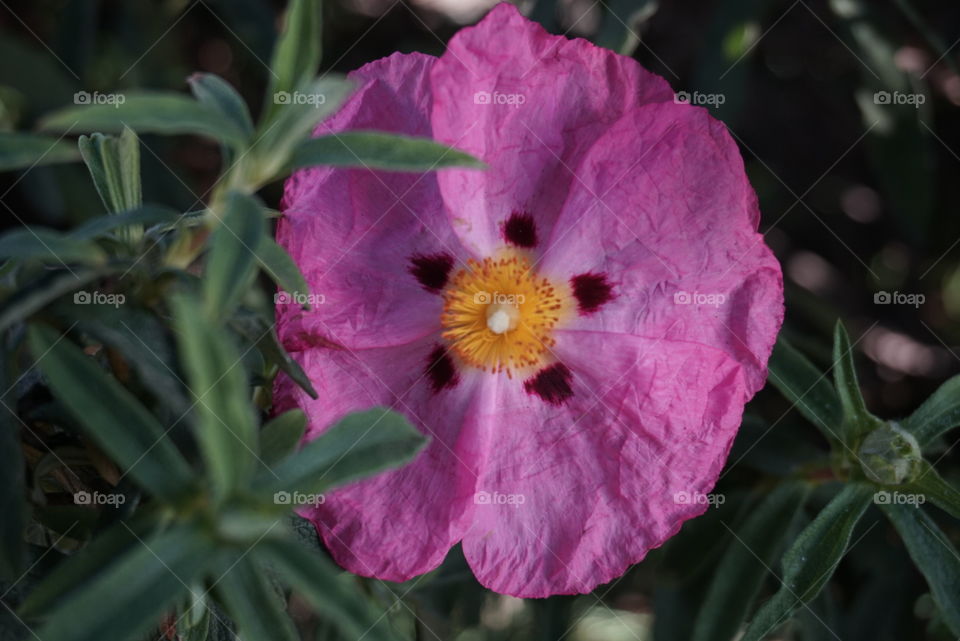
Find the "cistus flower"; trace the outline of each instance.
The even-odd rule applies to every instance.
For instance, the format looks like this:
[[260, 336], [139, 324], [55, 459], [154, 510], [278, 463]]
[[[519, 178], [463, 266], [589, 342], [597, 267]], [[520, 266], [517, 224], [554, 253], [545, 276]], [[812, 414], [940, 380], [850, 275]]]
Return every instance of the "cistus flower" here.
[[666, 82], [631, 60], [588, 43], [550, 35], [504, 3], [452, 38], [443, 57], [395, 54], [352, 72], [359, 89], [316, 133], [374, 129], [432, 138], [480, 157], [489, 168], [414, 174], [323, 167], [298, 171], [286, 184], [278, 241], [290, 252], [323, 302], [310, 311], [282, 303], [277, 309], [280, 339], [312, 379], [320, 398], [313, 401], [284, 376], [276, 384], [277, 408], [301, 407], [309, 415], [308, 440], [349, 412], [384, 405], [400, 412], [433, 440], [413, 463], [332, 492], [323, 504], [303, 509], [338, 562], [353, 573], [393, 581], [405, 581], [436, 568], [457, 542], [480, 583], [496, 591], [523, 597], [586, 592], [619, 576], [678, 531], [684, 521], [703, 512], [740, 423], [744, 403], [760, 388], [783, 313], [780, 267], [757, 231], [759, 211], [736, 146], [723, 126], [699, 107], [680, 103]]

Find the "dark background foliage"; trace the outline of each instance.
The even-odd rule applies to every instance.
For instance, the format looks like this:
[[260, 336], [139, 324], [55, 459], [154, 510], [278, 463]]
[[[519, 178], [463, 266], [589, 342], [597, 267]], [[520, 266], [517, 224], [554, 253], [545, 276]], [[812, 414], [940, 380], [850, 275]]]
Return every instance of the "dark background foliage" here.
[[[825, 372], [833, 368], [832, 331], [838, 317], [847, 322], [866, 406], [882, 419], [906, 416], [960, 368], [960, 224], [957, 179], [960, 174], [960, 4], [920, 0], [672, 1], [614, 0], [608, 2], [540, 0], [524, 9], [553, 32], [583, 37], [627, 53], [683, 91], [723, 96], [723, 104], [713, 109], [739, 143], [762, 209], [761, 229], [783, 265], [787, 295], [785, 336]], [[688, 639], [720, 563], [741, 545], [742, 525], [770, 489], [798, 479], [815, 486], [799, 518], [771, 522], [771, 544], [780, 551], [836, 492], [826, 440], [769, 384], [748, 407], [745, 423], [716, 491], [727, 500], [685, 526], [681, 534], [618, 580], [590, 595], [523, 602], [490, 594], [477, 585], [456, 548], [438, 572], [403, 587], [363, 580], [369, 599], [390, 609], [390, 619], [407, 639]], [[267, 84], [269, 62], [285, 3], [264, 0], [148, 1], [43, 0], [20, 2], [0, 2], [0, 131], [31, 130], [42, 115], [72, 102], [74, 91], [119, 91], [143, 87], [186, 91], [186, 78], [197, 70], [216, 73], [231, 82], [256, 113]], [[853, 533], [852, 546], [827, 588], [782, 629], [781, 638], [862, 640], [953, 639], [893, 526], [871, 505]], [[338, 0], [323, 4], [323, 71], [345, 72], [398, 50], [439, 54], [460, 23], [477, 20], [485, 7], [452, 2], [453, 18], [436, 5], [384, 0]], [[102, 205], [82, 164], [68, 164], [0, 174], [3, 229], [27, 223], [67, 229], [102, 213]], [[189, 212], [202, 206], [221, 169], [218, 144], [195, 137], [141, 135], [143, 198]], [[935, 443], [928, 458], [948, 481], [960, 481], [953, 439]], [[878, 90], [923, 97], [923, 104], [880, 109], [873, 98]], [[933, 508], [929, 512], [948, 538], [960, 543], [958, 521]], [[777, 590], [781, 568], [775, 561], [761, 579], [761, 599]], [[37, 475], [39, 445], [24, 433], [28, 480]], [[41, 577], [55, 559], [40, 547], [30, 573]], [[78, 548], [86, 538], [74, 532], [52, 546], [60, 552]], [[884, 293], [923, 296], [918, 304], [886, 303]], [[260, 192], [268, 207], [277, 207], [280, 187], [273, 185]], [[26, 580], [3, 595], [4, 603], [16, 603]], [[71, 446], [72, 438], [61, 434], [51, 447]]]

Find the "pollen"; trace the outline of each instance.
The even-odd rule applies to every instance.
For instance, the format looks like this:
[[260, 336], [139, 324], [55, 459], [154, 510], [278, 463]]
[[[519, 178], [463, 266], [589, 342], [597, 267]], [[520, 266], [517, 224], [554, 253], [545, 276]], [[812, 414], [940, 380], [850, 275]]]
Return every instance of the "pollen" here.
[[449, 343], [452, 351], [462, 362], [485, 371], [496, 373], [504, 372], [511, 377], [513, 373], [541, 366], [550, 360], [551, 348], [555, 343], [551, 333], [572, 307], [571, 296], [565, 283], [558, 286], [548, 279], [537, 274], [527, 254], [514, 250], [505, 250], [495, 257], [468, 261], [466, 266], [452, 277], [443, 292], [444, 308], [441, 318], [443, 336]]

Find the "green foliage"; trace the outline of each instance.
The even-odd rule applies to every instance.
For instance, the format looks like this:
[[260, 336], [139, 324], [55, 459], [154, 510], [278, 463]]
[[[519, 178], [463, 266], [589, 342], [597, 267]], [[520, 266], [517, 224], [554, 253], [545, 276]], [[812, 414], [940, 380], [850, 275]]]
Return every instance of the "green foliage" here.
[[[346, 638], [394, 639], [391, 627], [355, 583], [296, 539], [289, 527], [290, 493], [321, 492], [409, 462], [427, 442], [404, 418], [385, 408], [348, 416], [300, 450], [307, 421], [301, 411], [291, 411], [267, 420], [273, 376], [282, 370], [316, 399], [310, 380], [278, 342], [269, 297], [259, 285], [265, 275], [286, 292], [309, 293], [303, 274], [267, 231], [270, 213], [254, 192], [290, 172], [290, 159], [316, 124], [338, 106], [351, 87], [340, 77], [314, 78], [319, 61], [319, 8], [315, 2], [295, 1], [274, 59], [269, 93], [316, 92], [314, 104], [272, 99], [258, 124], [237, 91], [219, 76], [206, 73], [189, 77], [193, 97], [181, 93], [136, 91], [113, 94], [112, 104], [78, 104], [47, 115], [40, 125], [48, 131], [87, 132], [77, 144], [33, 134], [0, 134], [0, 170], [83, 159], [106, 213], [64, 232], [38, 227], [16, 229], [0, 236], [0, 257], [8, 284], [0, 324], [12, 329], [3, 363], [15, 365], [11, 389], [25, 379], [32, 391], [27, 405], [43, 402], [23, 414], [24, 437], [53, 432], [75, 444], [69, 452], [52, 450], [50, 463], [35, 467], [33, 528], [69, 540], [76, 552], [44, 573], [16, 614], [47, 641], [138, 638], [160, 628], [188, 639], [218, 639], [235, 627], [247, 639], [300, 638], [287, 611], [292, 589]], [[139, 139], [136, 134], [195, 134], [220, 142], [224, 171], [200, 210], [189, 211], [143, 200]], [[2, 423], [5, 480], [0, 579], [13, 581], [24, 565], [24, 471], [12, 409]], [[479, 166], [471, 157], [429, 141], [367, 131], [351, 142], [373, 167], [424, 171], [436, 167]], [[46, 506], [46, 494], [61, 491], [110, 498], [118, 507]], [[343, 164], [341, 148], [308, 151], [309, 164]]]

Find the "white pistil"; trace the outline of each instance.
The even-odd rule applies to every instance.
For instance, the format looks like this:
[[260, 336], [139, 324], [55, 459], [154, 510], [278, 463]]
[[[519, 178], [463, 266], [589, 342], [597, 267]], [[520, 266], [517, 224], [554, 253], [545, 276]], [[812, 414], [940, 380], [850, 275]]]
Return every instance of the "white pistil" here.
[[519, 318], [519, 310], [516, 305], [508, 304], [495, 304], [488, 305], [486, 313], [487, 327], [494, 333], [499, 335], [516, 328]]

